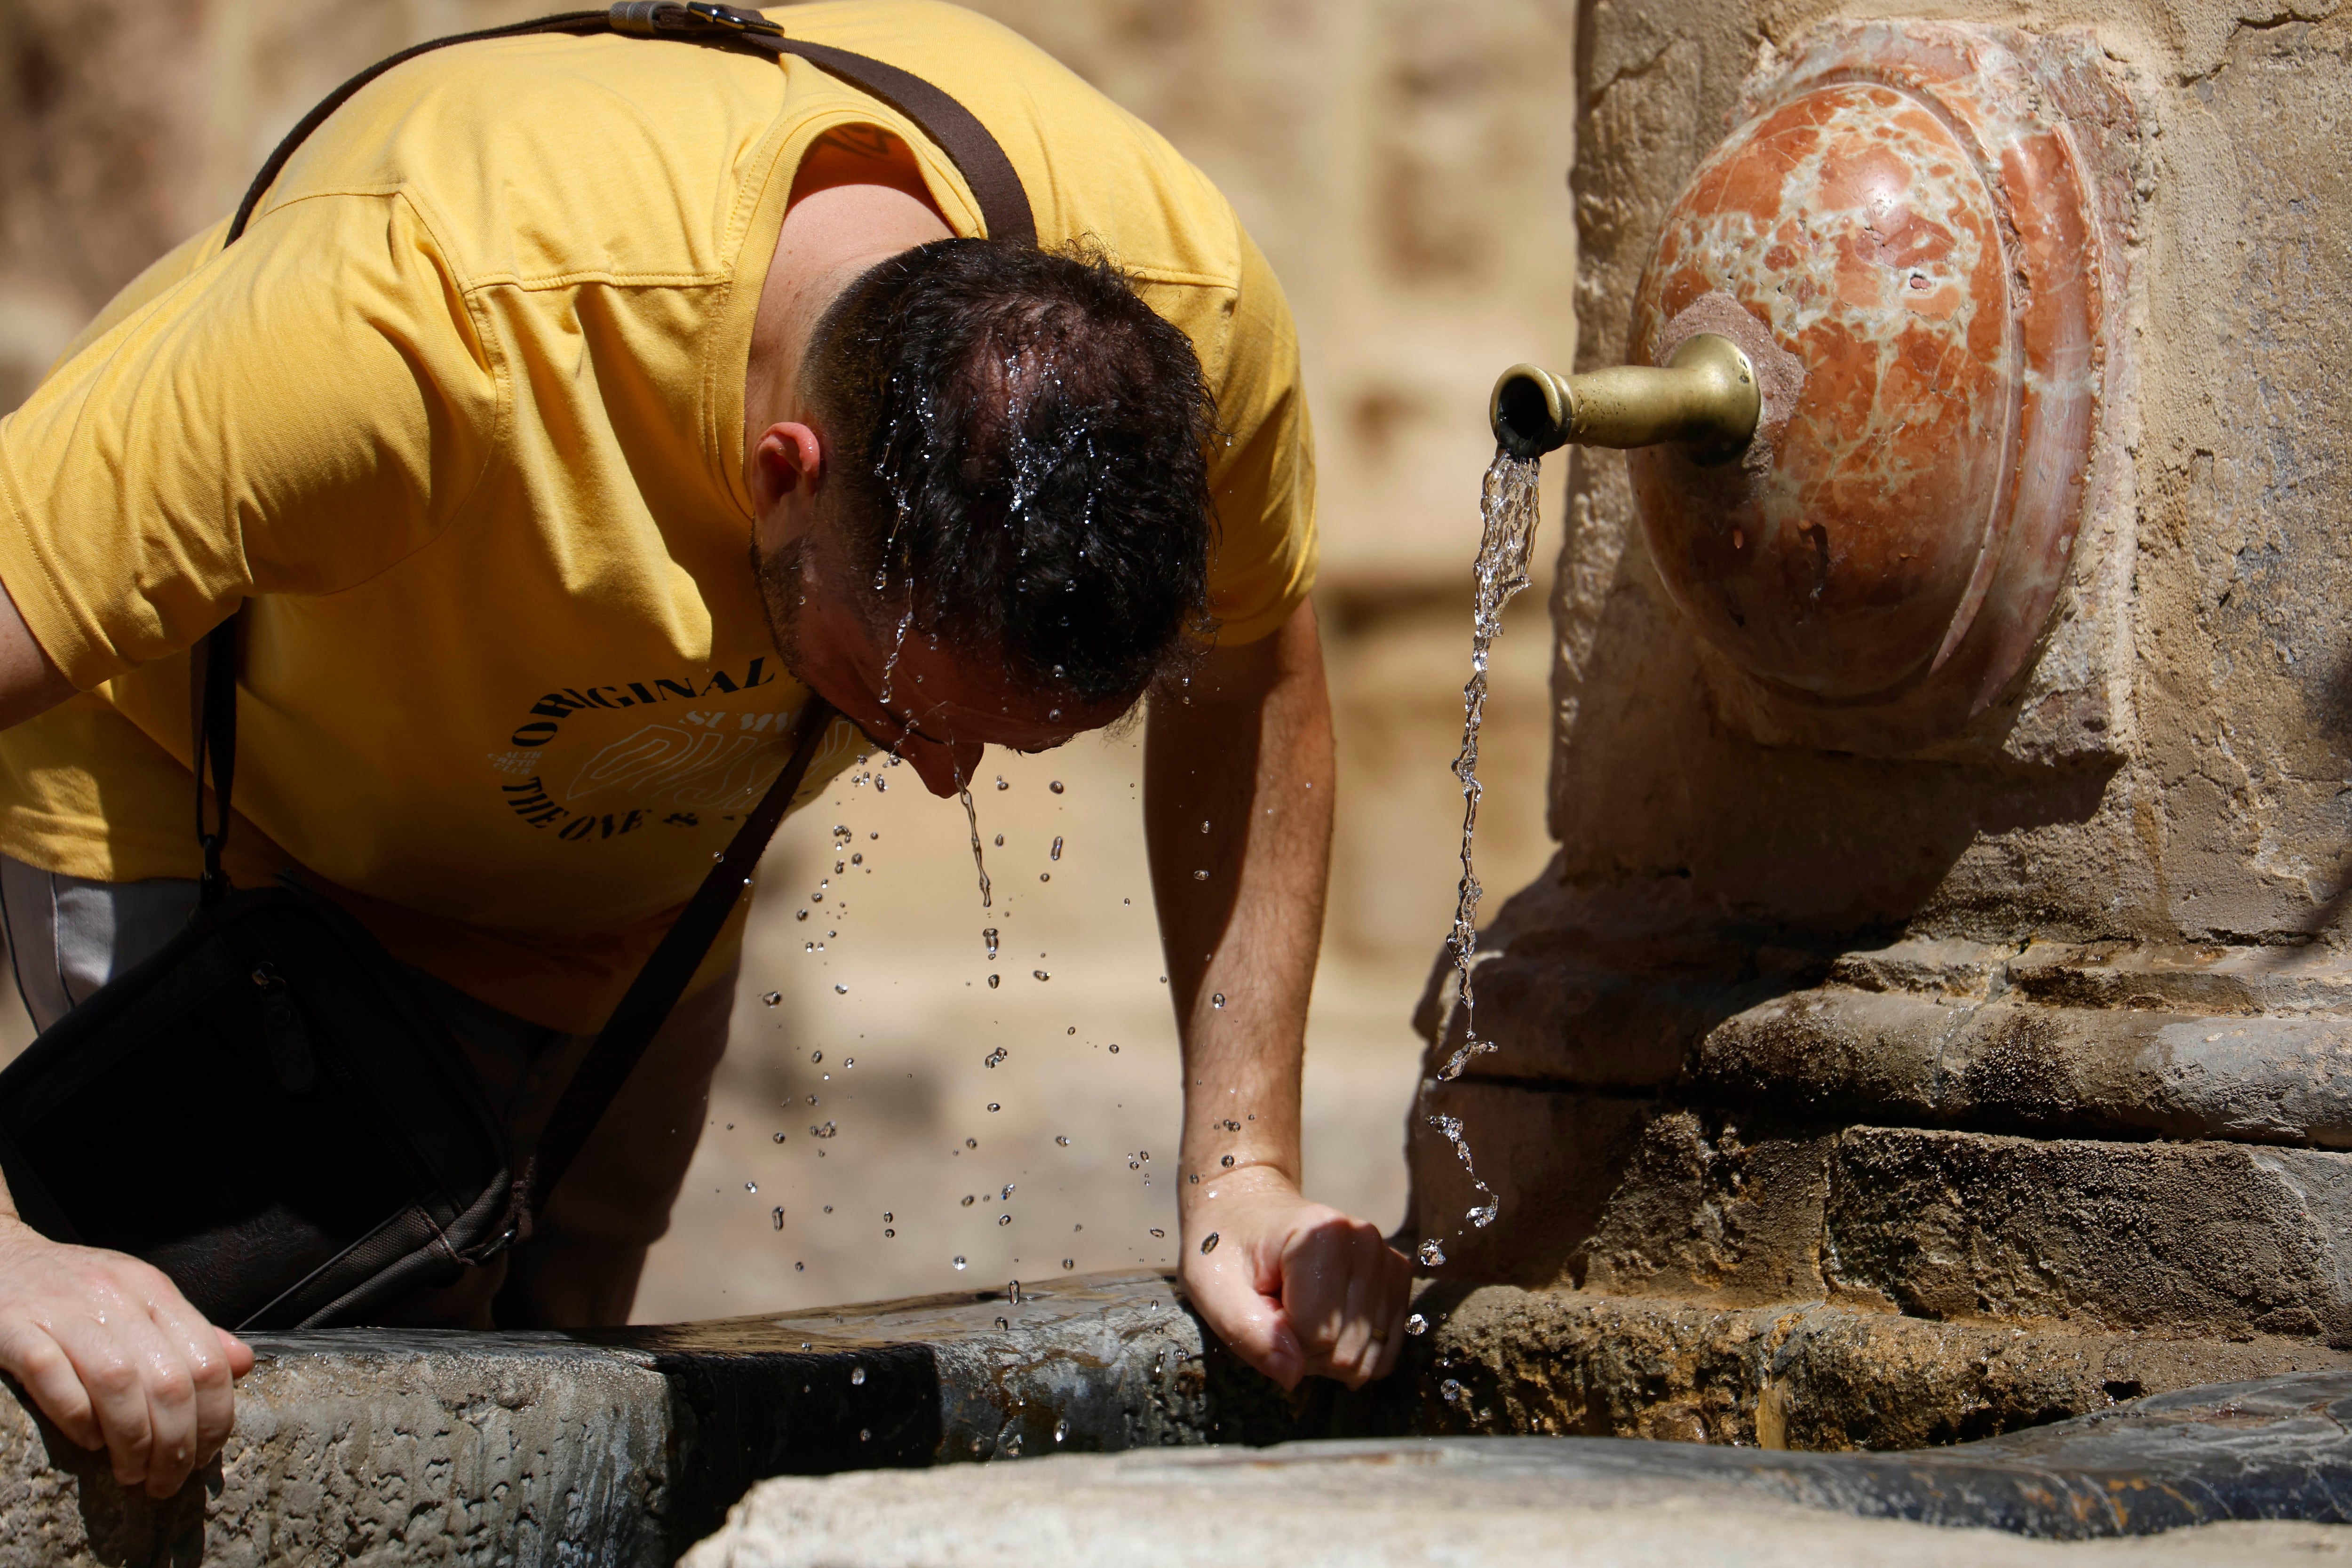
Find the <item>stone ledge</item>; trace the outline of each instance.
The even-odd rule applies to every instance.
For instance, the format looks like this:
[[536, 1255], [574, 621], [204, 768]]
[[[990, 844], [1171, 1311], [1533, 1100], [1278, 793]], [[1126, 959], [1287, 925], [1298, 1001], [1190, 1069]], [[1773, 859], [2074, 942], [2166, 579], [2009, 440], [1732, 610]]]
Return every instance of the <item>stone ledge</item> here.
[[1982, 1002], [1930, 994], [1823, 988], [1778, 997], [1728, 1018], [1697, 1044], [1681, 1095], [1723, 1104], [1770, 1103], [1788, 1112], [1999, 1131], [2199, 1138], [2352, 1149], [2352, 1019], [2329, 1016], [2258, 1016], [2056, 1006], [2006, 998]]
[[1204, 1338], [1162, 1275], [1131, 1273], [1038, 1282], [1014, 1302], [995, 1291], [591, 1336], [352, 1331], [254, 1336], [257, 1368], [240, 1386], [236, 1427], [220, 1459], [173, 1500], [125, 1497], [106, 1466], [38, 1419], [13, 1384], [0, 1400], [0, 1568], [303, 1562], [625, 1568], [669, 1563], [759, 1478], [1064, 1451], [1292, 1437], [1303, 1409]]
[[[2352, 1543], [2305, 1524], [2249, 1524], [2252, 1521], [2339, 1521], [2352, 1516], [2352, 1374], [2335, 1373], [2189, 1391], [2015, 1436], [1923, 1453], [1805, 1455], [1606, 1439], [1439, 1439], [1298, 1443], [1236, 1457], [1201, 1451], [1051, 1459], [970, 1478], [845, 1478], [764, 1482], [682, 1568], [898, 1568], [952, 1563], [965, 1568], [1049, 1568], [1113, 1563], [1141, 1568], [1207, 1568], [1238, 1563], [1365, 1568], [1422, 1563], [1687, 1563], [2013, 1564], [2062, 1560], [2045, 1542], [2135, 1539], [2134, 1562], [2223, 1561], [2216, 1552], [2294, 1549], [2352, 1555]], [[2165, 1538], [2223, 1521], [2226, 1535]]]

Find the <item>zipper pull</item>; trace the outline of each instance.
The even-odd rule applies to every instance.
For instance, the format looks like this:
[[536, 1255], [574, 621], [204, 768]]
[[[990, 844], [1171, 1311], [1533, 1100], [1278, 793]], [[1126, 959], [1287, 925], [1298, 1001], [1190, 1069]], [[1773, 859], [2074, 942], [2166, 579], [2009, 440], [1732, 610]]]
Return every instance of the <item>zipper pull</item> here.
[[255, 968], [250, 978], [263, 993], [262, 1010], [265, 1038], [278, 1080], [290, 1094], [307, 1094], [316, 1084], [318, 1074], [317, 1058], [289, 985], [273, 965], [265, 962]]

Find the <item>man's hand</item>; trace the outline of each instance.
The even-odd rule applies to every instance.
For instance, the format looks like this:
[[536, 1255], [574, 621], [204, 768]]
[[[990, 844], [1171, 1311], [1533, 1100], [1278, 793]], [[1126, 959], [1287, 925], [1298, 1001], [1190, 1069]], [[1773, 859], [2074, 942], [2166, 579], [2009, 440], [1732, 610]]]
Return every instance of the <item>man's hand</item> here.
[[159, 1270], [126, 1255], [51, 1242], [13, 1216], [0, 1215], [0, 1369], [14, 1376], [69, 1439], [90, 1450], [108, 1450], [118, 1482], [160, 1500], [176, 1494], [194, 1468], [209, 1462], [228, 1436], [233, 1419], [234, 1381], [251, 1369], [252, 1351], [229, 1332], [208, 1324]]
[[1390, 1373], [1401, 1352], [1412, 1266], [1384, 1241], [1376, 1226], [1306, 1199], [1280, 1172], [1255, 1166], [1231, 1171], [1186, 1192], [1181, 1277], [1192, 1301], [1212, 1330], [1244, 1359], [1287, 1389], [1307, 1375], [1329, 1376], [1353, 1389]]

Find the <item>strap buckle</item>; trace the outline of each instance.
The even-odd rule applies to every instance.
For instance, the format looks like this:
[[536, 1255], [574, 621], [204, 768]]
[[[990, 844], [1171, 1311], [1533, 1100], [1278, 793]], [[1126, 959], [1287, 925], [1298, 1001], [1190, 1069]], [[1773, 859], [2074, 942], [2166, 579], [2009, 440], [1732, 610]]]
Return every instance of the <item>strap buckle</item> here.
[[677, 0], [625, 0], [610, 6], [610, 22], [615, 31], [643, 37], [717, 32], [772, 37], [784, 37], [784, 27], [755, 11], [695, 0], [681, 5]]

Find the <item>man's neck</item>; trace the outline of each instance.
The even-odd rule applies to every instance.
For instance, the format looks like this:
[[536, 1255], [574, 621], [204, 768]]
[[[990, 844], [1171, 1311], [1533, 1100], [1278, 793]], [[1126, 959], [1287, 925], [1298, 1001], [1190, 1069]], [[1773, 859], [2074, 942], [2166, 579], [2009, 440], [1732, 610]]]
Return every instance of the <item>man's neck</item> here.
[[799, 384], [802, 361], [814, 328], [841, 291], [877, 263], [922, 244], [952, 237], [952, 232], [921, 190], [909, 163], [902, 170], [894, 159], [814, 154], [803, 164], [765, 279], [747, 363], [745, 395], [745, 461], [760, 434], [779, 420], [807, 416]]

